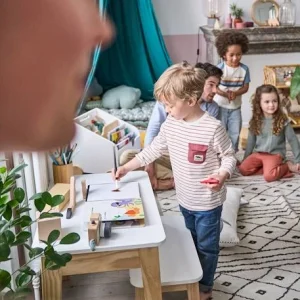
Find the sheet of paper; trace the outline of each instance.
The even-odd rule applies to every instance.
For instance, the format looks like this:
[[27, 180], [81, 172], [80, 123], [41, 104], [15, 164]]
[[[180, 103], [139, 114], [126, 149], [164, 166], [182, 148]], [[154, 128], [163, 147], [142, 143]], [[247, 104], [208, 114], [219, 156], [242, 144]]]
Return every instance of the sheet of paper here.
[[140, 219], [144, 219], [144, 213], [143, 209], [142, 200], [138, 198], [134, 199], [128, 199], [115, 201], [107, 200], [99, 201], [85, 202], [85, 206], [83, 220], [88, 221], [90, 216], [92, 212], [100, 213], [102, 217], [102, 221], [116, 221]]
[[140, 198], [140, 195], [139, 186], [138, 182], [119, 182], [119, 192], [114, 192], [115, 187], [115, 183], [97, 184], [93, 184], [89, 185], [89, 190], [87, 200], [87, 202], [95, 201], [112, 200], [119, 200], [133, 198]]

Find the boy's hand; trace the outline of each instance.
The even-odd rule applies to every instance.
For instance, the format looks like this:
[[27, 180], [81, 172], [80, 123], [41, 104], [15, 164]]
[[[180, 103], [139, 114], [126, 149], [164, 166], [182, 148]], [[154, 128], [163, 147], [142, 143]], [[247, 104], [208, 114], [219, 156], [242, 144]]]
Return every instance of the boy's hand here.
[[230, 91], [230, 90], [227, 92], [229, 101], [234, 101], [236, 98], [236, 92], [234, 91]]
[[125, 166], [122, 166], [118, 168], [116, 172], [115, 171], [113, 168], [112, 173], [113, 180], [118, 180], [126, 175], [129, 171], [130, 170], [127, 170]]
[[211, 179], [219, 180], [218, 181], [218, 183], [201, 183], [207, 186], [206, 187], [216, 192], [220, 190], [224, 184], [229, 175], [226, 171], [222, 171], [218, 173], [220, 174], [213, 174], [209, 176], [210, 177], [204, 179], [205, 181]]

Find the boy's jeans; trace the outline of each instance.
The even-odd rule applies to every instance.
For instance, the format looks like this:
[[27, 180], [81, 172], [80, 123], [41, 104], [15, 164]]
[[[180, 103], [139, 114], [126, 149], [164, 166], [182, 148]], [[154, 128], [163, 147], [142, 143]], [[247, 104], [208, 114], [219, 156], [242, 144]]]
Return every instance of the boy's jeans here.
[[232, 143], [233, 147], [236, 152], [238, 151], [239, 141], [239, 137], [242, 126], [242, 123], [241, 108], [235, 109], [229, 109], [220, 107], [219, 110], [219, 118], [218, 118], [222, 123], [226, 130]]
[[212, 290], [214, 280], [214, 276], [218, 261], [219, 249], [219, 244], [221, 228], [221, 219], [222, 205], [214, 209], [207, 211], [191, 211], [184, 208], [180, 205], [180, 209], [184, 217], [186, 226], [191, 232], [199, 257], [203, 272], [203, 277], [199, 283], [200, 285], [200, 290], [203, 292], [208, 292]]

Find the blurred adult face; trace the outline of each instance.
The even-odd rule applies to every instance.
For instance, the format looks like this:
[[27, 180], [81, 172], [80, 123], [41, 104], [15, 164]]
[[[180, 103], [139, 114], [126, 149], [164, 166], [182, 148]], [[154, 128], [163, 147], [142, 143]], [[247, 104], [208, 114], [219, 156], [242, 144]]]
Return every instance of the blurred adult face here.
[[93, 0], [29, 0], [23, 1], [1, 0], [0, 5], [0, 150], [42, 150], [65, 144], [71, 140], [75, 132], [73, 120], [79, 100], [82, 96], [88, 72], [90, 67], [91, 55], [95, 46], [100, 43], [105, 46], [110, 40], [113, 34], [112, 28], [109, 22], [100, 18], [98, 10]]
[[220, 80], [218, 77], [214, 76], [211, 76], [206, 79], [204, 87], [202, 96], [201, 97], [204, 101], [208, 102], [212, 102], [215, 95], [217, 91], [217, 88], [220, 82]]

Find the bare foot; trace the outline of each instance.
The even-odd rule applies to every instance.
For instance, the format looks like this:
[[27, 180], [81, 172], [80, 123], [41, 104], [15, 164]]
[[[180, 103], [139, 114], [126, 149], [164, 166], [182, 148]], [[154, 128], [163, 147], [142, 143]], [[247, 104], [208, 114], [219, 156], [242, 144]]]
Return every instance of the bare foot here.
[[212, 299], [212, 291], [208, 292], [205, 292], [207, 293], [201, 292], [200, 293], [200, 299], [203, 300], [208, 300]]
[[300, 173], [300, 165], [298, 164], [294, 164], [290, 161], [287, 161], [288, 169], [289, 167], [290, 172], [295, 173]]

